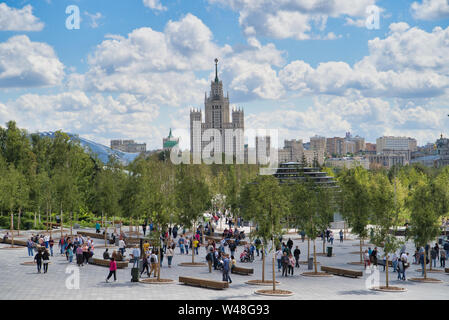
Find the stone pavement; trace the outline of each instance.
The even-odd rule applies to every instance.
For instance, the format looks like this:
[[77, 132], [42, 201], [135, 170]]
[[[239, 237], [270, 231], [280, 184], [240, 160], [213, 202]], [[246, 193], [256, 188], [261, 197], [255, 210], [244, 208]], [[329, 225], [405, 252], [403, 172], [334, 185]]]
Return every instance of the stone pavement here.
[[[222, 274], [218, 271], [208, 272], [208, 267], [180, 267], [178, 263], [191, 261], [191, 256], [180, 255], [177, 247], [172, 268], [167, 268], [167, 259], [164, 258], [161, 277], [175, 280], [175, 284], [157, 285], [130, 282], [131, 265], [126, 269], [117, 270], [118, 282], [105, 283], [105, 278], [108, 273], [108, 268], [92, 265], [86, 265], [80, 268], [80, 289], [70, 289], [66, 288], [66, 279], [71, 275], [66, 273], [67, 264], [66, 258], [59, 255], [53, 257], [47, 274], [38, 274], [35, 266], [24, 266], [19, 263], [32, 260], [27, 254], [27, 248], [13, 250], [0, 250], [0, 299], [57, 299], [115, 300], [134, 299], [157, 300], [175, 300], [180, 299], [191, 300], [240, 299], [251, 300], [266, 299], [267, 297], [255, 295], [254, 291], [264, 287], [247, 285], [243, 282], [252, 279], [261, 279], [262, 263], [258, 257], [253, 263], [237, 264], [254, 268], [255, 272], [253, 276], [230, 275], [233, 282], [228, 290], [218, 291], [187, 286], [177, 283], [179, 275], [192, 276], [220, 280]], [[300, 269], [295, 268], [295, 276], [283, 278], [276, 268], [276, 279], [281, 282], [278, 288], [292, 291], [296, 294], [287, 298], [272, 298], [276, 299], [358, 299], [362, 300], [385, 299], [389, 300], [418, 299], [449, 299], [449, 275], [432, 273], [428, 276], [444, 280], [439, 284], [427, 284], [397, 281], [397, 274], [390, 273], [391, 284], [403, 286], [409, 290], [403, 293], [385, 293], [368, 290], [365, 284], [368, 275], [358, 279], [335, 276], [328, 278], [312, 278], [301, 276], [301, 272], [307, 271], [307, 266], [301, 265]], [[349, 240], [341, 244], [337, 240], [334, 244], [334, 257], [318, 257], [318, 261], [323, 265], [359, 270], [363, 270], [363, 266], [348, 265], [347, 262], [358, 261], [360, 256], [349, 253], [358, 249], [356, 240]], [[301, 251], [301, 261], [307, 258], [307, 242], [295, 240], [294, 247], [298, 244]], [[266, 279], [271, 279], [272, 259], [270, 254], [266, 264]], [[419, 277], [420, 273], [414, 271], [420, 267], [412, 264], [407, 273], [407, 277]], [[205, 249], [201, 247], [199, 256], [195, 256], [195, 261], [205, 261]], [[409, 242], [407, 248], [411, 258], [414, 251], [413, 243]], [[318, 252], [322, 252], [322, 243], [319, 239], [316, 246]], [[380, 282], [384, 285], [385, 273], [380, 270]], [[104, 249], [96, 248], [94, 253], [101, 257]], [[236, 256], [237, 262], [243, 247], [239, 246]], [[102, 245], [102, 241], [95, 239], [95, 244]], [[285, 241], [290, 236], [295, 239], [296, 235], [287, 235]]]

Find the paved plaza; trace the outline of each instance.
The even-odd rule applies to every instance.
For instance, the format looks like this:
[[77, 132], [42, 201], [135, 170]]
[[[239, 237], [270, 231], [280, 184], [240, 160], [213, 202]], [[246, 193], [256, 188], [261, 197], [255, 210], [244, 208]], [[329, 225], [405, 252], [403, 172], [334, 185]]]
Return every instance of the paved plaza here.
[[[84, 299], [89, 300], [116, 299], [175, 300], [179, 299], [192, 300], [240, 299], [245, 300], [267, 299], [267, 297], [253, 294], [257, 289], [270, 288], [245, 284], [246, 280], [261, 279], [262, 263], [259, 256], [253, 263], [238, 263], [238, 265], [254, 268], [254, 275], [246, 276], [231, 274], [232, 282], [227, 290], [213, 290], [187, 286], [178, 283], [178, 275], [190, 276], [218, 280], [222, 277], [220, 271], [208, 272], [208, 267], [180, 267], [178, 263], [191, 261], [191, 256], [181, 255], [177, 247], [172, 267], [168, 269], [166, 257], [164, 259], [160, 277], [176, 280], [172, 285], [130, 283], [131, 263], [127, 269], [119, 269], [117, 273], [118, 281], [106, 283], [105, 279], [108, 273], [108, 268], [94, 265], [86, 265], [80, 268], [80, 289], [70, 289], [66, 288], [66, 279], [72, 275], [66, 273], [68, 263], [65, 257], [58, 254], [52, 258], [48, 274], [38, 274], [35, 266], [26, 266], [20, 264], [33, 259], [27, 256], [27, 248], [13, 250], [0, 250], [0, 280], [1, 286], [0, 299]], [[307, 265], [301, 265], [300, 269], [295, 268], [295, 276], [284, 277], [276, 270], [276, 279], [282, 283], [277, 288], [294, 292], [294, 296], [274, 299], [324, 299], [358, 299], [362, 300], [383, 299], [393, 300], [414, 299], [449, 299], [449, 275], [444, 273], [432, 273], [427, 276], [443, 280], [441, 284], [428, 284], [397, 280], [397, 274], [390, 272], [391, 285], [404, 286], [409, 291], [401, 293], [391, 293], [377, 292], [367, 289], [366, 283], [369, 275], [356, 279], [337, 276], [322, 278], [313, 278], [301, 276], [302, 272], [307, 271]], [[348, 240], [341, 244], [335, 240], [333, 248], [335, 257], [318, 257], [318, 261], [324, 266], [333, 266], [356, 270], [363, 270], [363, 266], [348, 265], [347, 262], [359, 261], [359, 255], [349, 253], [358, 250], [358, 240]], [[294, 240], [294, 248], [297, 244], [301, 251], [301, 260], [307, 260], [307, 241]], [[407, 278], [419, 277], [421, 273], [415, 271], [419, 266], [412, 264], [407, 270]], [[271, 279], [272, 262], [271, 253], [266, 262], [266, 279]], [[205, 258], [206, 250], [200, 247], [200, 255], [195, 257], [195, 261], [206, 262]], [[409, 242], [407, 248], [411, 261], [414, 250], [413, 243]], [[384, 285], [385, 277], [383, 267], [379, 267], [380, 273], [380, 283]], [[95, 256], [102, 256], [104, 249], [95, 248]], [[317, 252], [322, 252], [322, 243], [320, 239], [317, 243]], [[297, 235], [286, 235], [285, 239], [297, 239]], [[235, 257], [239, 257], [243, 247], [239, 246]], [[95, 238], [95, 244], [104, 245], [103, 241]], [[55, 254], [59, 249], [55, 244]]]

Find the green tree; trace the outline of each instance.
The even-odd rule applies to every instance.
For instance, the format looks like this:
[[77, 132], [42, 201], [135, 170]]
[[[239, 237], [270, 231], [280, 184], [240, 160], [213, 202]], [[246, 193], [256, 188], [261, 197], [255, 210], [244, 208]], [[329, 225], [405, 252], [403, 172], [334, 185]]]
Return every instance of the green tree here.
[[395, 191], [395, 185], [396, 181], [393, 181], [393, 186], [387, 176], [382, 173], [373, 174], [369, 188], [371, 196], [370, 204], [372, 215], [372, 221], [374, 225], [371, 241], [376, 245], [383, 248], [386, 259], [386, 287], [389, 288], [389, 270], [388, 266], [390, 254], [396, 252], [403, 243], [395, 235], [397, 229], [400, 207]]
[[362, 253], [363, 239], [367, 237], [367, 226], [370, 220], [370, 205], [369, 184], [370, 176], [367, 170], [361, 167], [357, 167], [349, 170], [344, 170], [338, 179], [341, 191], [340, 200], [340, 211], [343, 217], [347, 222], [353, 233], [359, 236], [360, 240], [360, 263], [363, 263]]
[[[262, 275], [262, 282], [265, 282], [265, 249], [268, 245], [270, 238], [272, 241], [272, 250], [274, 254], [275, 242], [282, 234], [282, 219], [288, 211], [287, 199], [282, 191], [278, 181], [272, 176], [263, 176], [257, 177], [254, 181], [249, 183], [243, 188], [241, 196], [242, 202], [242, 209], [244, 217], [251, 219], [256, 222], [257, 228], [254, 232], [254, 236], [260, 238], [263, 244], [262, 249], [263, 264]], [[273, 292], [275, 288], [274, 256], [273, 254]]]
[[[203, 217], [203, 213], [210, 207], [211, 195], [207, 185], [197, 174], [196, 170], [199, 169], [195, 166], [191, 166], [187, 167], [183, 165], [178, 166], [177, 178], [177, 182], [174, 189], [176, 196], [176, 204], [178, 215], [178, 221], [187, 228], [191, 229], [195, 235], [196, 229], [196, 224], [199, 219]], [[192, 265], [194, 262], [194, 250], [192, 250]]]

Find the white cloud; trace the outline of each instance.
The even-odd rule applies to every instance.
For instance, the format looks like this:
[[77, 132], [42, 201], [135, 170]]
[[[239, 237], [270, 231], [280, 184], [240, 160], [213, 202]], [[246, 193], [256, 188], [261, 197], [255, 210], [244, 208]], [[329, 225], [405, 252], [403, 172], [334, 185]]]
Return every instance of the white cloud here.
[[56, 55], [52, 47], [45, 43], [33, 42], [25, 35], [11, 37], [6, 42], [0, 43], [0, 88], [37, 87], [59, 85], [64, 77], [64, 67]]
[[293, 61], [282, 69], [279, 73], [279, 78], [287, 89], [303, 95], [313, 93], [317, 94], [348, 95], [354, 92], [358, 92], [367, 97], [396, 97], [409, 98], [442, 96], [449, 87], [449, 32], [449, 28], [445, 29], [438, 27], [429, 33], [416, 27], [410, 28], [406, 23], [395, 23], [390, 26], [390, 34], [384, 39], [376, 38], [368, 42], [370, 54], [352, 66], [344, 62], [324, 62], [319, 64], [317, 68], [313, 68], [303, 61]]
[[413, 2], [411, 6], [412, 14], [415, 19], [424, 20], [437, 20], [444, 19], [449, 17], [449, 2], [446, 0], [422, 0], [422, 2]]
[[90, 20], [90, 24], [89, 22], [90, 27], [94, 29], [99, 27], [99, 20], [103, 19], [105, 17], [99, 12], [98, 12], [94, 14], [88, 13], [90, 12], [85, 11], [84, 15], [85, 14]]
[[351, 21], [355, 21], [350, 18], [362, 18], [366, 17], [366, 10], [368, 6], [375, 5], [376, 0], [335, 0], [331, 1], [323, 0], [209, 0], [209, 3], [222, 5], [231, 7], [234, 11], [239, 12], [239, 22], [244, 31], [247, 36], [267, 36], [281, 39], [290, 38], [301, 40], [313, 38], [318, 39], [334, 39], [331, 37], [324, 37], [312, 36], [313, 30], [324, 31], [328, 18], [338, 18], [347, 17]]
[[0, 3], [0, 31], [41, 31], [44, 27], [44, 23], [40, 22], [39, 19], [32, 14], [32, 5], [26, 5], [21, 9], [17, 9], [12, 7], [8, 7], [7, 3]]
[[362, 136], [373, 143], [377, 137], [384, 135], [404, 135], [416, 137], [421, 145], [438, 138], [435, 128], [443, 127], [447, 111], [443, 107], [435, 108], [429, 104], [413, 106], [402, 105], [396, 101], [390, 102], [377, 98], [337, 97], [325, 97], [315, 98], [312, 105], [302, 110], [279, 109], [272, 112], [265, 112], [247, 115], [245, 128], [270, 128], [279, 130], [280, 139], [302, 139], [306, 142], [310, 136], [317, 134], [328, 137], [341, 136], [348, 131]]
[[160, 1], [161, 0], [143, 0], [143, 2], [144, 6], [148, 7], [151, 9], [158, 11], [165, 11], [168, 9], [162, 5]]
[[189, 13], [179, 21], [169, 21], [162, 32], [147, 28], [136, 29], [125, 37], [116, 35], [108, 36], [107, 40], [103, 41], [89, 57], [88, 61], [90, 68], [86, 74], [73, 74], [69, 76], [69, 88], [103, 92], [126, 92], [151, 96], [156, 103], [177, 106], [191, 103], [198, 104], [203, 100], [203, 92], [208, 89], [208, 80], [198, 79], [196, 73], [202, 71], [213, 70], [213, 61], [216, 57], [220, 58], [220, 76], [235, 99], [241, 101], [253, 98], [274, 99], [281, 97], [284, 90], [272, 66], [280, 66], [284, 64], [283, 53], [272, 44], [263, 45], [254, 38], [249, 38], [247, 45], [238, 45], [232, 48], [228, 45], [221, 47], [214, 43], [212, 32], [201, 20]]
[[0, 123], [4, 123], [12, 119], [16, 120], [18, 124], [31, 132], [40, 131], [49, 131], [62, 130], [67, 132], [76, 133], [82, 136], [104, 144], [109, 145], [109, 139], [124, 137], [150, 143], [148, 144], [154, 148], [159, 147], [163, 138], [157, 134], [158, 130], [154, 124], [159, 114], [159, 108], [149, 97], [129, 94], [122, 94], [117, 97], [107, 96], [96, 94], [89, 96], [81, 91], [71, 91], [53, 95], [26, 94], [16, 99], [0, 104]]

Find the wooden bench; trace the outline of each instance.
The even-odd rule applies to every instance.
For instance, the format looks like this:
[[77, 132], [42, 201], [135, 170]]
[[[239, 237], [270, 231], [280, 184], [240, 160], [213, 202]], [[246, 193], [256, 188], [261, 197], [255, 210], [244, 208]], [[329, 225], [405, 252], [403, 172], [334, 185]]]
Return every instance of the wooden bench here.
[[215, 289], [222, 290], [226, 288], [229, 288], [229, 282], [211, 280], [198, 278], [190, 277], [184, 277], [180, 276], [179, 278], [179, 282], [188, 285], [201, 287], [211, 289]]
[[[109, 267], [110, 265], [110, 260], [107, 260], [95, 258], [90, 258], [89, 260], [89, 264], [99, 265], [100, 266]], [[116, 261], [118, 270], [119, 269], [123, 269], [128, 267], [129, 261], [125, 260], [126, 261]]]
[[[15, 245], [19, 246], [23, 246], [27, 247], [27, 241], [19, 240], [14, 239], [14, 245], [17, 246]], [[11, 244], [12, 241], [11, 238], [6, 239], [6, 241], [3, 240], [3, 238], [0, 238], [0, 243]]]
[[362, 277], [364, 272], [360, 271], [344, 269], [333, 267], [321, 266], [321, 271], [332, 274], [341, 276], [354, 277], [352, 278]]
[[231, 269], [231, 273], [243, 275], [249, 275], [254, 274], [254, 269], [252, 268], [248, 268], [235, 266]]
[[[82, 231], [78, 231], [77, 234], [82, 236], [87, 237], [98, 239], [100, 239], [104, 240], [104, 236], [103, 232], [97, 233], [99, 234], [95, 233]], [[109, 239], [109, 235], [108, 233], [106, 237], [108, 241]]]

